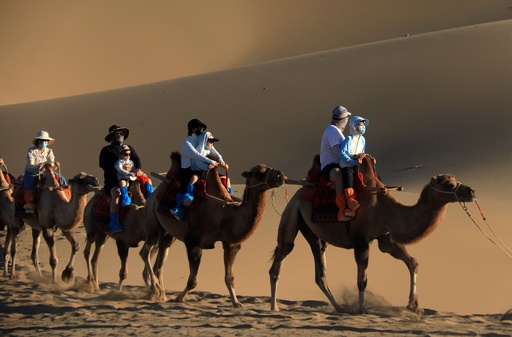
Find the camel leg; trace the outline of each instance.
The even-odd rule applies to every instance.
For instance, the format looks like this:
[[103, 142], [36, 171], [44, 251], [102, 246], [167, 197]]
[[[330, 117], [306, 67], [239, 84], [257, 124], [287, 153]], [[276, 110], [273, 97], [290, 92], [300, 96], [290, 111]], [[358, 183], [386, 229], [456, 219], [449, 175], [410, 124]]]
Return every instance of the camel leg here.
[[162, 291], [164, 291], [163, 267], [167, 258], [169, 249], [175, 240], [175, 238], [167, 234], [166, 235], [163, 231], [159, 237], [158, 242], [158, 246], [157, 251], [162, 251], [162, 254], [157, 254], [155, 261], [155, 266], [160, 266], [157, 268], [154, 267], [155, 273], [156, 278], [157, 276], [158, 281], [161, 286]]
[[369, 260], [369, 243], [363, 238], [361, 237], [354, 240], [354, 254], [357, 266], [357, 284], [359, 292], [359, 313], [363, 314], [367, 313], [365, 305], [364, 293], [367, 285], [367, 279], [366, 270], [368, 266]]
[[271, 306], [270, 311], [280, 311], [277, 302], [277, 288], [281, 267], [287, 255], [290, 254], [294, 247], [294, 242], [299, 230], [298, 228], [299, 218], [299, 212], [296, 210], [288, 211], [289, 208], [286, 208], [281, 218], [278, 234], [278, 245], [276, 248], [274, 253], [272, 266], [269, 270], [271, 290], [271, 297], [270, 301]]
[[121, 264], [121, 268], [119, 272], [119, 277], [118, 290], [122, 292], [122, 286], [124, 281], [127, 277], [128, 273], [127, 266], [127, 260], [129, 252], [129, 247], [121, 240], [116, 240], [116, 242], [119, 258], [120, 256]]
[[2, 254], [3, 263], [4, 267], [4, 272], [3, 274], [6, 278], [9, 274], [8, 269], [9, 271], [9, 264], [11, 260], [10, 255], [11, 246], [10, 246], [12, 241], [11, 238], [11, 234], [12, 230], [10, 226], [8, 226], [6, 235], [5, 244]]
[[42, 273], [40, 268], [38, 256], [38, 251], [40, 244], [41, 231], [40, 231], [36, 229], [32, 228], [32, 246], [31, 259], [34, 266], [38, 275], [42, 277]]
[[379, 249], [383, 252], [389, 254], [395, 258], [400, 260], [404, 262], [409, 270], [410, 276], [410, 283], [409, 302], [407, 306], [408, 309], [415, 312], [419, 314], [423, 314], [423, 309], [419, 307], [417, 289], [416, 284], [417, 276], [419, 265], [415, 258], [409, 255], [404, 245], [392, 242], [389, 235], [385, 235], [378, 238]]
[[[90, 231], [88, 229], [87, 234], [87, 238], [86, 245], [84, 251], [84, 257], [86, 261], [88, 273], [87, 279], [93, 291], [100, 291], [99, 285], [98, 266], [98, 260], [105, 243], [108, 239], [108, 236], [101, 231], [94, 232], [94, 230]], [[94, 252], [92, 258], [89, 258], [93, 241], [95, 246]]]
[[63, 271], [61, 275], [61, 279], [65, 282], [69, 283], [74, 281], [74, 262], [78, 251], [80, 246], [78, 241], [76, 240], [74, 235], [74, 231], [63, 231], [63, 234], [70, 244], [71, 246], [71, 254], [70, 259], [68, 263]]
[[[11, 237], [10, 241], [11, 241], [10, 251], [11, 269], [9, 276], [10, 279], [15, 279], [16, 277], [16, 269], [15, 267], [16, 263], [17, 241], [18, 235], [19, 237], [20, 228], [18, 227], [12, 227], [10, 233]], [[8, 270], [8, 266], [6, 263], [5, 270]]]
[[202, 248], [200, 248], [191, 240], [186, 239], [185, 242], [189, 264], [190, 272], [186, 287], [182, 292], [175, 300], [178, 302], [184, 302], [187, 294], [193, 289], [197, 286], [197, 282], [198, 280], [197, 276], [202, 256]]
[[224, 255], [225, 277], [225, 283], [227, 287], [231, 297], [232, 303], [233, 308], [238, 308], [242, 307], [241, 303], [238, 300], [235, 292], [234, 285], [234, 280], [233, 267], [237, 254], [241, 248], [241, 244], [230, 244], [223, 241]]
[[315, 264], [315, 282], [326, 296], [334, 307], [336, 311], [340, 313], [345, 312], [339, 304], [330, 290], [328, 285], [326, 273], [326, 265], [325, 252], [329, 244], [324, 241], [319, 239], [310, 229], [307, 225], [303, 225], [299, 228], [301, 232], [306, 239], [309, 244], [314, 258]]
[[55, 243], [53, 226], [52, 228], [50, 228], [42, 226], [43, 227], [42, 231], [43, 237], [48, 246], [50, 255], [49, 259], [49, 263], [52, 270], [52, 281], [53, 283], [57, 283], [56, 269], [57, 268], [58, 260], [56, 252], [56, 248]]

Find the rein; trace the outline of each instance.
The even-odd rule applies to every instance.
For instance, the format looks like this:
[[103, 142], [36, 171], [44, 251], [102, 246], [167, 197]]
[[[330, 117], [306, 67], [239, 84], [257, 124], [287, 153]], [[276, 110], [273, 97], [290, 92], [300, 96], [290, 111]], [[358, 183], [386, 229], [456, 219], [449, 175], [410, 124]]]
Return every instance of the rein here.
[[498, 236], [492, 228], [487, 221], [485, 216], [475, 197], [474, 201], [478, 208], [481, 216], [483, 220], [492, 234], [492, 236], [500, 243], [498, 243], [489, 236], [484, 231], [476, 222], [468, 211], [466, 206], [464, 202], [460, 202], [457, 197], [457, 200], [465, 212], [473, 223], [488, 240], [508, 256], [512, 258], [512, 251]]
[[[480, 215], [490, 231], [495, 240], [488, 235], [477, 223], [473, 218], [469, 212], [465, 202], [460, 201], [457, 195], [457, 191], [461, 184], [460, 182], [457, 182], [457, 186], [453, 192], [443, 191], [437, 189], [431, 185], [432, 189], [439, 193], [450, 194], [454, 194], [457, 201], [464, 211], [468, 216], [473, 223], [486, 238], [499, 249], [503, 252], [508, 256], [512, 258], [512, 250], [500, 239], [496, 233], [488, 223], [480, 206], [478, 203], [476, 198], [473, 199], [479, 210]], [[499, 243], [495, 242], [496, 239]]]

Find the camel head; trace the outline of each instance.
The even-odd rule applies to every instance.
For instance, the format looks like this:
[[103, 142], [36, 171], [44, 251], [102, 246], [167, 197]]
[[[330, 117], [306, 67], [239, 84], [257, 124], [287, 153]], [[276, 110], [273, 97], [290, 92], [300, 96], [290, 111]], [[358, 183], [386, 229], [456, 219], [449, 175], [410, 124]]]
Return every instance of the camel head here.
[[287, 177], [280, 171], [269, 167], [264, 164], [260, 164], [247, 171], [243, 172], [242, 175], [246, 180], [246, 184], [247, 188], [253, 188], [261, 191], [265, 191], [269, 189], [276, 188], [285, 184]]
[[80, 172], [72, 178], [68, 180], [69, 184], [74, 185], [79, 194], [86, 194], [90, 192], [100, 191], [102, 188], [97, 178], [84, 172]]
[[445, 202], [472, 202], [475, 197], [475, 193], [473, 189], [468, 186], [464, 185], [457, 181], [453, 175], [449, 174], [443, 174], [432, 177], [429, 185], [431, 188], [437, 195], [439, 199]]

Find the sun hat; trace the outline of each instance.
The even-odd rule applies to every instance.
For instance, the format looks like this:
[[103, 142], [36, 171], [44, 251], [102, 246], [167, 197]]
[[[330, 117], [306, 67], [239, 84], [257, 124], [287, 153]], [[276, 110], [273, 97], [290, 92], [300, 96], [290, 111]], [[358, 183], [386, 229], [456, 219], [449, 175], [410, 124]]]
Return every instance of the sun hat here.
[[333, 109], [332, 114], [332, 119], [335, 120], [340, 120], [348, 117], [352, 115], [351, 114], [345, 107], [341, 106], [337, 106]]
[[131, 153], [131, 151], [128, 145], [124, 145], [120, 147], [119, 152], [120, 154], [123, 153], [130, 151]]
[[110, 142], [111, 142], [112, 138], [115, 132], [120, 131], [122, 131], [124, 136], [125, 141], [128, 138], [129, 134], [129, 129], [125, 127], [121, 127], [118, 125], [111, 125], [109, 128], [109, 132], [107, 136], [105, 136], [105, 141]]
[[37, 140], [44, 140], [48, 141], [48, 145], [49, 145], [53, 144], [55, 140], [54, 139], [50, 137], [48, 132], [41, 130], [43, 131], [39, 131], [36, 136], [32, 142], [35, 146], [36, 145]]
[[214, 137], [213, 134], [210, 133], [209, 137], [208, 137], [207, 141], [216, 142], [220, 141], [219, 140], [219, 139]]
[[188, 131], [190, 131], [195, 128], [202, 128], [205, 130], [207, 129], [207, 125], [203, 123], [198, 119], [193, 119], [189, 121], [187, 127], [188, 125]]

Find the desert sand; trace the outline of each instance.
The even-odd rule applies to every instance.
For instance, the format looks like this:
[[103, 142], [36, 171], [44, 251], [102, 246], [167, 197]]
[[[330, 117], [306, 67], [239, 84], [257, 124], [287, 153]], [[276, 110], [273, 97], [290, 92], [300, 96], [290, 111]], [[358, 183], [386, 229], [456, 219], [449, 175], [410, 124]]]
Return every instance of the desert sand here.
[[[334, 105], [345, 105], [352, 113], [372, 120], [366, 134], [367, 152], [378, 158], [377, 171], [387, 184], [404, 186], [405, 191], [391, 193], [407, 206], [416, 203], [421, 189], [437, 173], [452, 173], [463, 183], [474, 188], [485, 218], [484, 222], [475, 203], [467, 203], [467, 214], [459, 204], [450, 204], [445, 220], [430, 237], [407, 248], [420, 264], [418, 280], [419, 303], [426, 311], [422, 318], [406, 310], [409, 277], [405, 265], [372, 247], [368, 272], [368, 315], [356, 315], [357, 292], [354, 252], [331, 247], [327, 252], [327, 274], [331, 288], [348, 313], [336, 314], [314, 282], [313, 260], [304, 238], [297, 237], [295, 248], [283, 265], [278, 291], [281, 312], [271, 312], [268, 297], [270, 293], [268, 272], [281, 213], [286, 205], [284, 186], [268, 194], [267, 211], [256, 233], [243, 245], [235, 264], [236, 289], [244, 308], [232, 310], [224, 283], [221, 245], [203, 254], [198, 285], [186, 303], [155, 303], [147, 300], [138, 248], [130, 250], [128, 275], [123, 293], [115, 290], [120, 265], [114, 242], [110, 239], [100, 259], [100, 293], [79, 292], [87, 274], [81, 250], [75, 263], [76, 283], [51, 285], [47, 245], [41, 241], [40, 253], [44, 279], [36, 278], [30, 259], [30, 230], [22, 231], [19, 246], [19, 279], [0, 278], [1, 305], [0, 335], [151, 335], [175, 334], [204, 336], [245, 335], [342, 335], [346, 336], [455, 335], [511, 335], [511, 320], [500, 320], [511, 307], [512, 260], [484, 236], [478, 226], [490, 236], [488, 224], [508, 247], [512, 246], [510, 179], [512, 175], [511, 139], [512, 111], [512, 21], [511, 2], [461, 1], [436, 2], [430, 7], [405, 5], [403, 1], [388, 1], [389, 8], [368, 9], [370, 1], [350, 8], [363, 27], [303, 36], [312, 49], [300, 49], [295, 38], [284, 35], [278, 44], [259, 42], [266, 59], [240, 59], [227, 65], [211, 64], [209, 68], [188, 68], [188, 74], [168, 74], [165, 81], [140, 80], [143, 86], [127, 81], [111, 90], [100, 86], [83, 88], [82, 95], [46, 93], [45, 100], [17, 99], [0, 106], [2, 148], [0, 153], [13, 176], [23, 174], [25, 153], [38, 129], [47, 130], [56, 141], [52, 146], [67, 178], [83, 170], [102, 179], [98, 156], [111, 123], [129, 127], [130, 135], [126, 142], [137, 149], [146, 172], [164, 172], [170, 167], [169, 153], [179, 149], [189, 118], [200, 118], [220, 141], [216, 146], [230, 165], [230, 177], [241, 194], [242, 172], [261, 162], [284, 171], [291, 180], [305, 178]], [[169, 299], [185, 287], [188, 270], [184, 245], [178, 241], [171, 249], [163, 272]], [[69, 245], [58, 232], [59, 273], [69, 257]], [[285, 21], [290, 32], [302, 26], [302, 22]], [[343, 9], [343, 4], [324, 3], [333, 11]], [[304, 1], [301, 5], [315, 9], [317, 3]], [[329, 46], [314, 44], [314, 40], [329, 40]], [[80, 225], [77, 236], [85, 241], [84, 229]], [[202, 44], [204, 40], [191, 38], [189, 44]], [[286, 13], [286, 7], [276, 6], [276, 13]], [[28, 69], [35, 82], [40, 74]], [[288, 186], [291, 195], [297, 186]], [[288, 53], [277, 52], [276, 45]]]

